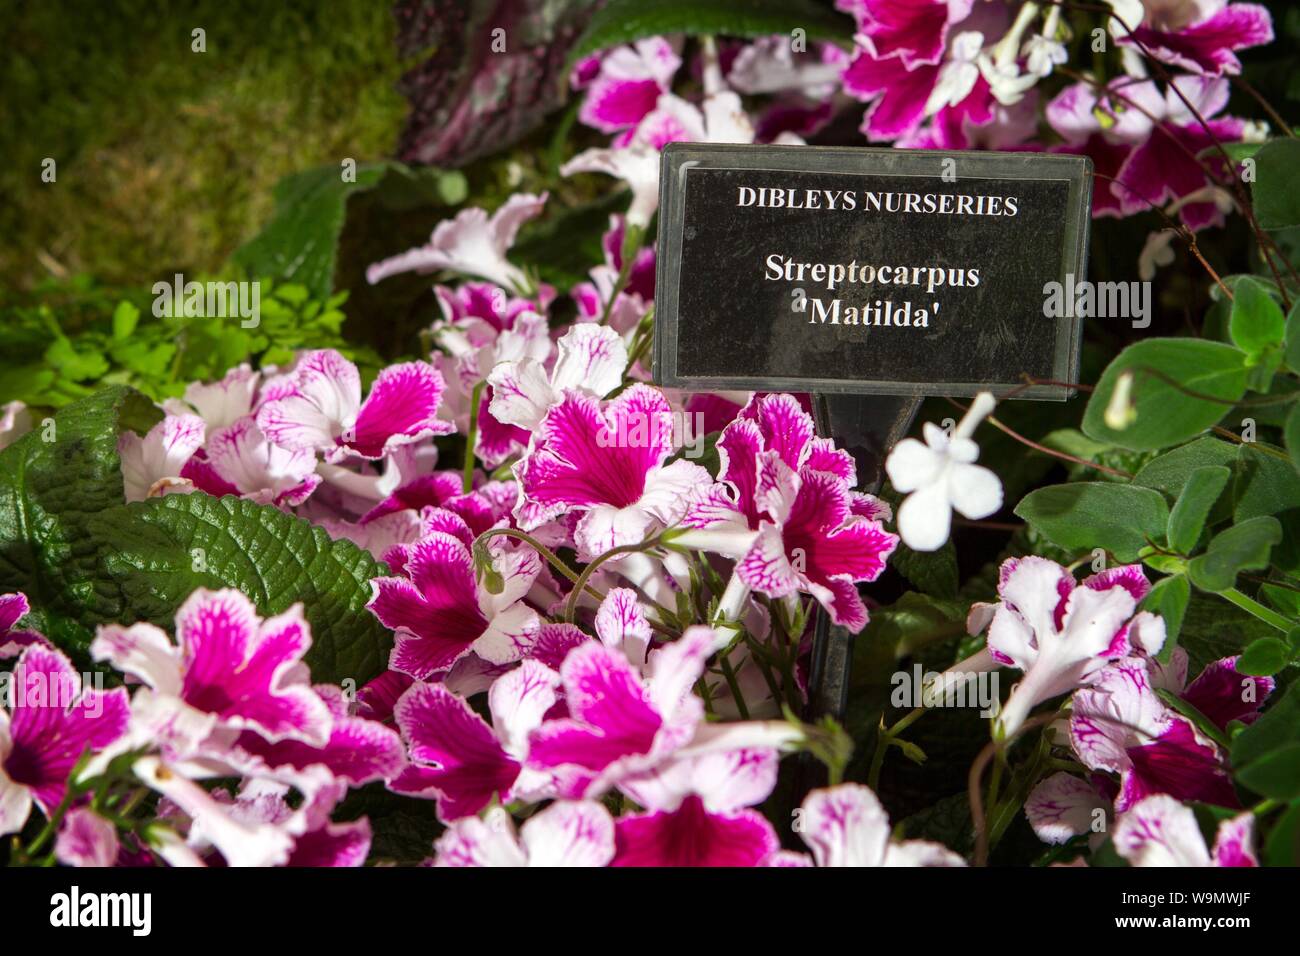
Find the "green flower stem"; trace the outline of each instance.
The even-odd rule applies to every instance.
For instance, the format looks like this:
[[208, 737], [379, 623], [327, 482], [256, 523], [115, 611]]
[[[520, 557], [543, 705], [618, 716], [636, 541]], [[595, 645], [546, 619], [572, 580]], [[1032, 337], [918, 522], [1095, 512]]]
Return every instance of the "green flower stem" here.
[[718, 659], [721, 670], [731, 692], [741, 720], [749, 720], [749, 713], [735, 673], [729, 661], [728, 657], [724, 652]]
[[868, 775], [868, 784], [873, 790], [877, 789], [885, 755], [895, 738], [909, 727], [926, 712], [926, 707], [917, 707], [889, 727], [883, 726], [883, 716], [878, 736], [877, 743]]
[[618, 296], [626, 288], [635, 259], [640, 250], [643, 236], [643, 230], [637, 226], [625, 225], [625, 232], [623, 245], [620, 251], [622, 260], [619, 273], [616, 282], [604, 307], [599, 324], [603, 326], [607, 325], [615, 302]]
[[[575, 572], [557, 555], [534, 537], [524, 532], [510, 528], [493, 528], [482, 533], [474, 542], [474, 549], [485, 546], [488, 539], [495, 536], [509, 537], [522, 541], [535, 549], [545, 560], [568, 580], [576, 585], [580, 584], [579, 575]], [[596, 600], [604, 600], [604, 595], [592, 588], [586, 587], [587, 592]], [[584, 587], [586, 582], [581, 582]]]
[[473, 388], [470, 400], [470, 415], [466, 446], [462, 485], [463, 493], [467, 494], [473, 489], [473, 477], [476, 460], [474, 449], [476, 444], [478, 425], [478, 411], [485, 382], [480, 381]]
[[1217, 593], [1222, 597], [1287, 635], [1296, 625], [1286, 618], [1249, 597], [1235, 588], [1230, 588]]
[[619, 555], [648, 550], [658, 545], [660, 537], [656, 536], [638, 544], [615, 547], [598, 556], [586, 566], [578, 578], [566, 604], [564, 619], [566, 623], [573, 623], [575, 618], [577, 603], [583, 590], [592, 574], [606, 561]]

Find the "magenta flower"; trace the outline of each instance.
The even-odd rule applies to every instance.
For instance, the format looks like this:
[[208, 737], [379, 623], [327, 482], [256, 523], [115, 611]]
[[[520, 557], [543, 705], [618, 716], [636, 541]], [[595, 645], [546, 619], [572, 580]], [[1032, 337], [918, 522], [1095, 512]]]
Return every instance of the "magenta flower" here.
[[622, 653], [595, 642], [585, 642], [568, 653], [560, 670], [565, 698], [571, 717], [548, 721], [531, 734], [528, 765], [538, 771], [555, 771], [561, 796], [575, 798], [597, 796], [622, 779], [651, 769], [692, 739], [703, 716], [703, 704], [691, 691], [712, 650], [713, 634], [708, 627], [692, 627], [676, 641], [650, 654], [648, 678], [644, 678]]
[[331, 780], [341, 780], [354, 787], [396, 776], [405, 767], [405, 752], [399, 734], [379, 722], [350, 714], [341, 690], [331, 685], [318, 685], [313, 689], [330, 710], [331, 724], [328, 738], [322, 746], [313, 746], [300, 740], [288, 739], [271, 742], [255, 731], [244, 731], [224, 758], [239, 768], [242, 773], [283, 780], [306, 794], [318, 785], [321, 775], [315, 771], [323, 767]]
[[[868, 787], [850, 783], [811, 792], [803, 802], [797, 828], [803, 840], [811, 849], [815, 864], [820, 867], [932, 867], [958, 867], [966, 865], [962, 858], [940, 844], [924, 841], [894, 841], [888, 817], [875, 794]], [[782, 865], [791, 865], [789, 860], [772, 861]]]
[[1152, 674], [1154, 685], [1175, 693], [1218, 727], [1225, 730], [1233, 720], [1248, 725], [1256, 720], [1264, 704], [1275, 688], [1274, 678], [1244, 675], [1237, 670], [1237, 656], [1225, 658], [1210, 662], [1190, 684], [1186, 683], [1188, 661], [1185, 648], [1175, 647], [1169, 664]]
[[595, 801], [557, 801], [526, 820], [517, 836], [508, 813], [500, 807], [491, 808], [483, 818], [469, 817], [454, 821], [436, 843], [436, 867], [604, 867], [614, 856], [614, 822], [605, 808]]
[[526, 769], [523, 763], [529, 752], [529, 734], [541, 724], [544, 716], [555, 703], [559, 676], [539, 662], [530, 660], [496, 680], [488, 693], [493, 725], [489, 725], [472, 710], [466, 701], [439, 684], [416, 683], [400, 697], [393, 713], [409, 751], [410, 765], [388, 784], [395, 792], [435, 798], [440, 819], [450, 821], [475, 814], [497, 797], [504, 803], [518, 795], [542, 792], [548, 778]]
[[1120, 817], [1115, 826], [1113, 840], [1116, 851], [1133, 866], [1230, 867], [1253, 867], [1259, 865], [1252, 846], [1254, 835], [1254, 815], [1248, 812], [1219, 823], [1213, 850], [1208, 848], [1192, 810], [1165, 794], [1146, 798]]
[[55, 845], [55, 857], [64, 866], [85, 867], [111, 867], [117, 862], [120, 846], [115, 826], [86, 806], [69, 811], [61, 824]]
[[307, 682], [303, 656], [311, 645], [310, 631], [299, 604], [277, 616], [263, 620], [247, 597], [233, 588], [214, 592], [198, 588], [176, 612], [176, 645], [161, 629], [149, 624], [101, 626], [90, 648], [92, 656], [141, 681], [146, 686], [135, 693], [132, 705], [136, 733], [146, 742], [156, 741], [170, 761], [189, 759], [202, 748], [221, 751], [245, 731], [253, 731], [270, 741], [297, 740], [316, 747], [327, 745], [333, 723], [329, 707]]
[[681, 64], [680, 58], [669, 42], [661, 37], [649, 37], [629, 46], [621, 46], [607, 52], [600, 61], [598, 71], [591, 81], [578, 114], [579, 121], [605, 133], [614, 133], [636, 127], [644, 117], [653, 110], [661, 94], [668, 92], [673, 77]]
[[118, 740], [127, 729], [130, 710], [126, 691], [122, 687], [107, 691], [83, 686], [81, 678], [64, 653], [37, 643], [27, 648], [19, 658], [9, 686], [10, 710], [0, 709], [0, 835], [19, 832], [27, 821], [33, 801], [47, 818], [63, 801], [71, 772], [86, 750], [99, 751]]
[[838, 623], [857, 631], [866, 625], [867, 611], [855, 582], [876, 580], [899, 539], [883, 529], [875, 499], [856, 495], [849, 490], [856, 477], [852, 458], [825, 439], [815, 439], [812, 419], [791, 395], [756, 396], [719, 438], [720, 482], [694, 497], [681, 523], [689, 530], [678, 543], [738, 555], [737, 575], [750, 588], [778, 598], [801, 592], [812, 594]]
[[583, 512], [574, 534], [580, 553], [588, 559], [620, 545], [639, 543], [659, 529], [672, 525], [682, 516], [689, 494], [711, 483], [706, 470], [683, 459], [664, 465], [672, 450], [673, 412], [662, 391], [637, 383], [603, 406], [597, 399], [571, 391], [547, 413], [535, 435], [533, 449], [514, 469], [522, 491], [515, 517], [526, 531], [573, 510]]
[[1155, 694], [1144, 658], [1127, 658], [1102, 669], [1087, 687], [1075, 692], [1071, 702], [1070, 735], [1072, 747], [1083, 764], [1091, 770], [1118, 773], [1121, 787], [1115, 799], [1115, 810], [1122, 813], [1150, 794], [1165, 793], [1179, 800], [1191, 800], [1232, 807], [1240, 806], [1226, 768], [1226, 759], [1214, 742], [1204, 737], [1189, 720], [1172, 711]]
[[404, 546], [403, 577], [388, 577], [372, 580], [373, 597], [367, 605], [383, 624], [397, 631], [390, 666], [421, 680], [446, 671], [471, 652], [493, 663], [508, 663], [521, 658], [535, 639], [541, 623], [537, 613], [522, 602], [541, 570], [540, 558], [529, 548], [497, 552], [497, 563], [505, 585], [500, 593], [492, 594], [477, 585], [472, 558], [466, 540], [438, 530], [414, 545]]
[[291, 372], [266, 387], [274, 395], [257, 410], [257, 424], [269, 441], [290, 450], [326, 451], [329, 462], [338, 461], [350, 453], [371, 460], [380, 459], [397, 447], [455, 430], [436, 415], [445, 385], [440, 373], [426, 362], [412, 362], [388, 366], [379, 373], [365, 402], [361, 402], [360, 377], [356, 366], [333, 349], [302, 353]]
[[919, 64], [938, 64], [942, 59], [950, 25], [967, 17], [971, 12], [974, 0], [836, 0], [836, 8], [854, 16], [861, 36], [865, 37], [874, 56], [881, 59], [896, 58], [909, 69]]
[[779, 840], [772, 826], [762, 814], [749, 808], [767, 799], [776, 783], [778, 759], [777, 751], [768, 749], [745, 749], [672, 760], [650, 772], [623, 780], [618, 787], [647, 811], [622, 816], [615, 822], [616, 852], [612, 866], [691, 866], [760, 866], [779, 849]]
[[17, 623], [30, 612], [30, 606], [25, 595], [20, 592], [0, 594], [0, 660], [16, 657], [27, 647], [33, 644], [47, 644], [43, 636], [36, 632], [18, 628]]
[[[1088, 683], [1106, 664], [1134, 654], [1155, 654], [1165, 642], [1164, 619], [1146, 612], [1135, 613], [1138, 603], [1151, 588], [1139, 566], [1123, 566], [1094, 575], [1078, 586], [1068, 570], [1047, 559], [1033, 556], [1003, 562], [998, 591], [1001, 601], [993, 610], [987, 646], [999, 664], [1020, 668], [1026, 675], [1015, 687], [996, 720], [995, 732], [1006, 738], [1015, 733], [1036, 705]], [[975, 618], [988, 616], [973, 609]]]
[[[1159, 120], [1148, 139], [1133, 150], [1121, 168], [1114, 190], [1126, 215], [1141, 212], [1170, 200], [1184, 200], [1177, 208], [1182, 221], [1193, 230], [1224, 223], [1224, 213], [1210, 195], [1196, 202], [1187, 198], [1207, 192], [1211, 186], [1203, 162], [1227, 176], [1231, 171], [1218, 169], [1223, 163], [1213, 154], [1204, 160], [1196, 159], [1213, 148], [1215, 142], [1233, 142], [1241, 139], [1246, 128], [1241, 120], [1230, 117], [1213, 118], [1227, 106], [1230, 92], [1228, 79], [1193, 76], [1177, 76], [1165, 94], [1164, 101], [1154, 115]], [[1204, 127], [1178, 94], [1179, 90], [1206, 120]]]
[[1115, 30], [1118, 43], [1141, 48], [1154, 59], [1208, 76], [1240, 74], [1242, 66], [1235, 53], [1240, 50], [1269, 43], [1274, 39], [1271, 15], [1265, 6], [1249, 3], [1230, 3], [1225, 0], [1201, 0], [1194, 3], [1170, 4], [1152, 4], [1142, 22], [1125, 22], [1131, 33], [1122, 26]]

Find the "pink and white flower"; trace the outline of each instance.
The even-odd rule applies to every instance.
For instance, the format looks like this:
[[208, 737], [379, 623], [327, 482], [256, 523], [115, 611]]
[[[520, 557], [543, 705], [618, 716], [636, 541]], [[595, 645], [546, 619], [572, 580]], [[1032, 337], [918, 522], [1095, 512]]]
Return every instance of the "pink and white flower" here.
[[63, 653], [38, 643], [27, 648], [19, 658], [8, 687], [9, 709], [0, 708], [0, 835], [19, 832], [28, 819], [33, 802], [48, 819], [63, 801], [73, 768], [87, 751], [100, 751], [117, 741], [126, 731], [129, 720], [129, 703], [125, 689], [104, 690], [84, 686], [81, 677]]
[[329, 707], [307, 682], [303, 657], [311, 645], [311, 633], [299, 604], [279, 615], [263, 620], [247, 597], [233, 588], [214, 592], [198, 588], [176, 612], [176, 644], [160, 628], [148, 623], [102, 626], [91, 645], [91, 655], [145, 684], [132, 698], [133, 734], [146, 743], [158, 743], [169, 762], [183, 762], [202, 756], [201, 751], [220, 754], [245, 731], [254, 731], [270, 742], [296, 740], [318, 748], [328, 744], [333, 721]]
[[606, 404], [571, 390], [547, 412], [538, 429], [528, 455], [514, 467], [522, 492], [515, 514], [521, 528], [528, 531], [569, 512], [582, 512], [574, 534], [581, 555], [588, 559], [615, 547], [642, 542], [657, 530], [672, 525], [683, 515], [690, 493], [712, 483], [706, 470], [684, 459], [664, 464], [672, 451], [673, 412], [662, 391], [637, 383]]
[[25, 595], [20, 592], [0, 594], [0, 660], [16, 657], [27, 647], [33, 644], [46, 644], [45, 638], [39, 633], [17, 627], [19, 621], [30, 612], [30, 605]]
[[601, 59], [598, 72], [587, 88], [586, 96], [579, 110], [578, 119], [585, 124], [606, 133], [614, 133], [636, 127], [645, 116], [653, 110], [660, 96], [668, 91], [673, 77], [681, 64], [681, 59], [668, 41], [660, 37], [649, 37], [629, 46], [621, 46], [607, 52]]
[[302, 353], [291, 372], [267, 386], [275, 395], [260, 406], [256, 415], [258, 427], [272, 443], [294, 451], [324, 451], [332, 463], [352, 454], [371, 460], [378, 460], [399, 447], [455, 430], [436, 416], [445, 384], [440, 373], [426, 362], [393, 364], [381, 371], [364, 403], [361, 399], [360, 376], [356, 366], [333, 349]]
[[467, 817], [453, 822], [436, 843], [436, 867], [602, 867], [608, 865], [615, 853], [614, 822], [603, 805], [593, 801], [557, 801], [526, 820], [517, 836], [509, 814], [501, 807], [492, 807], [483, 818]]
[[1112, 17], [1118, 44], [1137, 47], [1154, 59], [1203, 75], [1212, 76], [1240, 74], [1242, 66], [1236, 55], [1236, 51], [1273, 42], [1274, 36], [1271, 16], [1266, 6], [1250, 3], [1231, 3], [1226, 0], [1189, 0], [1185, 2], [1169, 2], [1147, 2], [1145, 11], [1117, 11], [1124, 23]]
[[421, 680], [445, 672], [471, 652], [492, 663], [502, 664], [521, 659], [535, 640], [541, 624], [538, 614], [522, 601], [541, 571], [541, 561], [531, 548], [497, 552], [496, 559], [504, 584], [499, 594], [478, 586], [467, 540], [446, 531], [437, 531], [413, 545], [404, 546], [403, 576], [373, 579], [373, 597], [367, 606], [385, 625], [397, 631], [390, 666]]
[[1154, 795], [1146, 798], [1120, 817], [1115, 826], [1113, 840], [1116, 851], [1132, 865], [1142, 867], [1170, 866], [1193, 867], [1253, 867], [1259, 865], [1252, 846], [1254, 838], [1254, 815], [1248, 812], [1220, 822], [1213, 848], [1208, 848], [1192, 810], [1168, 795]]
[[124, 484], [126, 502], [142, 501], [149, 497], [164, 493], [169, 482], [179, 482], [182, 470], [191, 457], [204, 444], [205, 422], [195, 414], [167, 415], [142, 438], [129, 430], [123, 432], [118, 441], [118, 448]]
[[25, 403], [18, 401], [11, 401], [0, 407], [0, 450], [9, 446], [31, 430], [32, 426], [32, 416]]
[[69, 810], [61, 824], [55, 845], [55, 857], [62, 865], [77, 867], [112, 867], [116, 862], [120, 847], [115, 826], [88, 807], [80, 807]]
[[1139, 565], [1120, 567], [1096, 574], [1077, 586], [1069, 570], [1047, 559], [1033, 556], [1003, 562], [998, 591], [1001, 600], [994, 610], [988, 634], [988, 648], [998, 662], [1021, 669], [1026, 675], [1013, 689], [995, 723], [995, 733], [1004, 739], [1013, 736], [1034, 706], [1088, 683], [1109, 663], [1134, 654], [1155, 655], [1166, 639], [1163, 619], [1148, 612], [1136, 612], [1137, 604], [1151, 588]]
[[493, 722], [490, 726], [472, 710], [467, 702], [440, 684], [416, 683], [400, 697], [393, 714], [409, 749], [410, 765], [388, 784], [393, 791], [436, 799], [439, 817], [447, 822], [473, 815], [497, 798], [506, 803], [517, 796], [544, 794], [549, 777], [527, 770], [524, 763], [529, 753], [529, 734], [541, 725], [544, 715], [556, 704], [559, 676], [536, 660], [529, 660], [494, 681], [489, 692], [489, 706]]
[[221, 380], [212, 383], [194, 382], [187, 386], [182, 399], [168, 399], [162, 406], [171, 415], [198, 414], [210, 429], [219, 429], [230, 425], [254, 412], [257, 399], [261, 374], [245, 363], [228, 370]]
[[612, 866], [760, 866], [779, 849], [779, 840], [771, 824], [762, 814], [749, 808], [767, 799], [776, 784], [778, 752], [768, 749], [742, 749], [671, 760], [647, 773], [624, 779], [618, 787], [646, 810], [621, 816], [615, 823], [616, 851]]
[[965, 860], [940, 844], [924, 841], [893, 839], [888, 817], [875, 794], [868, 787], [850, 783], [811, 792], [802, 803], [799, 831], [803, 840], [811, 849], [814, 862], [818, 867], [965, 866]]
[[1150, 794], [1162, 792], [1180, 800], [1191, 800], [1233, 807], [1240, 806], [1226, 768], [1226, 756], [1187, 719], [1169, 709], [1157, 696], [1151, 684], [1147, 660], [1134, 656], [1104, 667], [1087, 686], [1073, 694], [1070, 722], [1071, 746], [1088, 769], [1120, 774], [1120, 789], [1115, 799], [1115, 811], [1122, 813]]
[[258, 503], [289, 507], [300, 505], [317, 489], [322, 479], [316, 472], [317, 460], [315, 451], [309, 448], [288, 449], [268, 440], [252, 416], [246, 416], [227, 426], [216, 429], [207, 442], [205, 464], [212, 477], [197, 475], [188, 467], [185, 475], [201, 489], [217, 495], [226, 489]]
[[691, 741], [703, 716], [703, 704], [691, 691], [712, 651], [713, 635], [708, 627], [690, 627], [678, 640], [651, 653], [648, 666], [649, 676], [645, 678], [623, 653], [596, 642], [585, 642], [569, 652], [560, 670], [569, 717], [547, 721], [531, 735], [528, 762], [531, 768], [555, 773], [561, 796], [576, 798], [597, 796], [624, 778], [649, 770]]
[[534, 285], [522, 270], [507, 260], [507, 253], [515, 241], [519, 229], [524, 223], [540, 214], [547, 200], [547, 193], [542, 195], [514, 194], [489, 218], [485, 210], [476, 207], [464, 209], [452, 220], [442, 222], [434, 230], [429, 243], [371, 265], [367, 270], [367, 281], [372, 284], [394, 275], [413, 271], [423, 274], [444, 270], [481, 278], [522, 295], [530, 294]]

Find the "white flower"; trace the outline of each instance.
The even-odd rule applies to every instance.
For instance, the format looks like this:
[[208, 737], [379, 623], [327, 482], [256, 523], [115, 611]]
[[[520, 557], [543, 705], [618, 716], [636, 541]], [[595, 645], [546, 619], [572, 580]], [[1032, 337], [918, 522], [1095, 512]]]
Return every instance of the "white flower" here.
[[899, 442], [886, 461], [886, 471], [895, 489], [908, 495], [899, 510], [897, 524], [903, 542], [916, 551], [935, 551], [948, 539], [953, 509], [969, 519], [985, 518], [998, 510], [1002, 503], [1002, 486], [997, 476], [987, 468], [973, 464], [979, 453], [978, 447], [970, 437], [977, 425], [993, 410], [995, 403], [991, 393], [983, 392], [976, 396], [965, 416], [949, 435], [931, 422], [924, 425], [925, 443], [911, 438]]

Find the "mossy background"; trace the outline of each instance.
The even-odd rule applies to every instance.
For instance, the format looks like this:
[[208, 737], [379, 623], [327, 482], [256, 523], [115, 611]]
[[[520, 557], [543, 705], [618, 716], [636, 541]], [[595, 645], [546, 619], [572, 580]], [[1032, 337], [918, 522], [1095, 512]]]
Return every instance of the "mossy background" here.
[[[0, 176], [0, 285], [24, 291], [43, 279], [87, 272], [106, 285], [136, 284], [163, 273], [215, 273], [235, 248], [255, 234], [272, 212], [272, 186], [284, 175], [351, 157], [360, 163], [392, 154], [407, 108], [395, 85], [404, 66], [397, 59], [391, 5], [381, 0], [275, 0], [195, 0], [191, 3], [148, 0], [4, 0], [0, 23], [6, 54], [0, 61], [0, 87], [4, 98]], [[57, 182], [43, 184], [40, 174], [46, 156], [57, 162]], [[206, 30], [206, 53], [192, 52], [192, 30]]]

